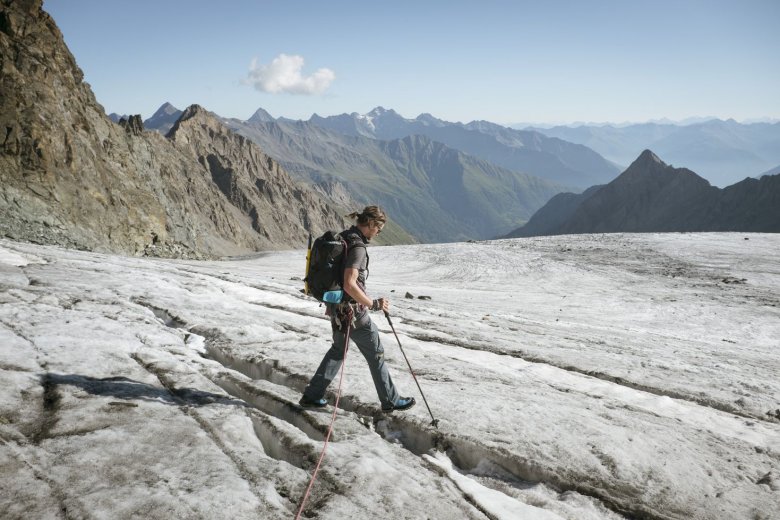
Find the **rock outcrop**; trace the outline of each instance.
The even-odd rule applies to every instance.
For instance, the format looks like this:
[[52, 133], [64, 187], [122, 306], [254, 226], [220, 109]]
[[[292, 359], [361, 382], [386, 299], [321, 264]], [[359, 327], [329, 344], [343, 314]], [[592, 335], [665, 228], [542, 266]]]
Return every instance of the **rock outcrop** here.
[[141, 119], [140, 115], [133, 115], [126, 118], [121, 118], [118, 123], [120, 126], [124, 127], [126, 131], [130, 134], [135, 135], [140, 135], [143, 133], [144, 127], [143, 123]]
[[111, 121], [97, 102], [52, 18], [42, 10], [41, 0], [0, 0], [0, 131], [0, 236], [100, 251], [171, 256], [222, 256], [264, 249], [304, 246], [308, 228], [315, 234], [326, 228], [340, 229], [346, 224], [336, 211], [310, 190], [296, 186], [285, 172], [254, 145], [231, 133], [198, 107], [191, 107], [167, 139], [156, 132], [143, 131], [140, 116], [132, 116], [121, 125]]

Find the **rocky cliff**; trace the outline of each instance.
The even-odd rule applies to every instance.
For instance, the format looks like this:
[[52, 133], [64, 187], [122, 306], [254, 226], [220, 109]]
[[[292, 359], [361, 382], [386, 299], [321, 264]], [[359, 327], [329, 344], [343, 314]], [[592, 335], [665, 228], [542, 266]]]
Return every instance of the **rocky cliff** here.
[[0, 182], [0, 236], [102, 251], [171, 256], [221, 256], [263, 249], [304, 246], [307, 227], [316, 233], [327, 228], [341, 228], [346, 223], [322, 198], [305, 188], [296, 186], [285, 172], [253, 144], [233, 134], [198, 106], [189, 108], [167, 138], [155, 132], [144, 131], [139, 116], [114, 124], [97, 102], [52, 18], [42, 10], [41, 0], [0, 0]]

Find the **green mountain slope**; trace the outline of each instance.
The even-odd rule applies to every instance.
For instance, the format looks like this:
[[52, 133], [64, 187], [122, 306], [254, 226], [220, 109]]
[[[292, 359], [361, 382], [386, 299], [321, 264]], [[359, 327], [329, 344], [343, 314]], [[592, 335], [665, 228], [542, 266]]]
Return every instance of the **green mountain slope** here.
[[422, 136], [412, 136], [390, 141], [347, 135], [306, 122], [281, 120], [266, 122], [245, 122], [226, 119], [228, 126], [255, 142], [271, 156], [280, 161], [293, 176], [310, 182], [327, 194], [339, 195], [358, 204], [377, 203], [384, 207], [397, 223], [424, 242], [435, 242], [490, 238], [507, 232], [519, 226], [556, 193], [568, 190], [564, 186], [532, 176], [504, 169], [462, 153]]

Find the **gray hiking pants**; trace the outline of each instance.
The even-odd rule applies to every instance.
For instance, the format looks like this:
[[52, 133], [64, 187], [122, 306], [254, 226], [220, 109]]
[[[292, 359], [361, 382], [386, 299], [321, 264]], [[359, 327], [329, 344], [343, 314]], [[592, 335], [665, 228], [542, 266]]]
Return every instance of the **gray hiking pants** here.
[[[384, 406], [394, 405], [400, 397], [393, 383], [384, 360], [384, 352], [377, 328], [369, 316], [368, 312], [364, 311], [356, 319], [350, 330], [350, 339], [359, 349], [367, 361], [380, 402]], [[331, 347], [326, 353], [314, 375], [304, 391], [304, 395], [311, 400], [317, 400], [323, 397], [327, 388], [338, 373], [344, 358], [346, 328], [341, 331], [336, 323], [332, 321], [333, 341]]]

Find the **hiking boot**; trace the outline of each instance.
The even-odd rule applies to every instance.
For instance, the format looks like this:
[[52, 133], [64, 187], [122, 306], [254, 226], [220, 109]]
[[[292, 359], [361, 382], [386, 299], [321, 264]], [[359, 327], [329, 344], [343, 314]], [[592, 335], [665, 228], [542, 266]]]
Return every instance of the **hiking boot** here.
[[325, 398], [317, 399], [318, 400], [313, 400], [304, 395], [299, 401], [299, 405], [304, 408], [323, 408], [327, 406], [328, 402]]
[[393, 404], [389, 405], [382, 405], [382, 412], [391, 412], [395, 410], [400, 410], [398, 411], [406, 410], [410, 408], [416, 404], [416, 400], [412, 397], [401, 397]]

